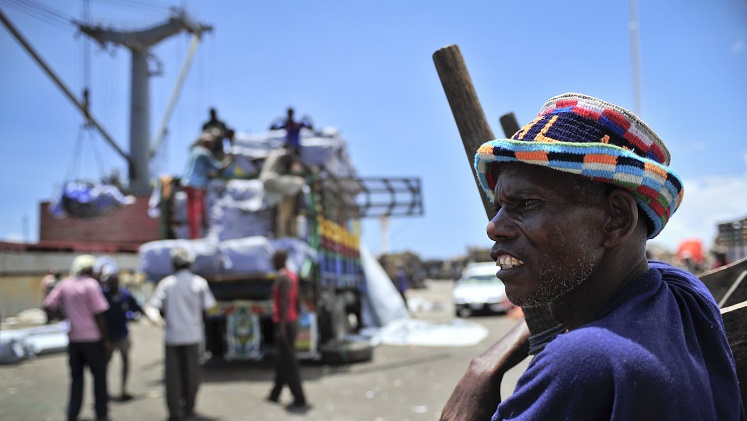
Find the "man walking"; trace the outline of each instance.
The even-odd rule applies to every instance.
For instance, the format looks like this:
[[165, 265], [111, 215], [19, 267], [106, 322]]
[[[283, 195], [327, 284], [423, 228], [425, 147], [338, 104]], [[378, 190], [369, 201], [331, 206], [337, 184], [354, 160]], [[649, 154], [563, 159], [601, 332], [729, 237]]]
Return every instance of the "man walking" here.
[[111, 359], [115, 350], [119, 351], [122, 360], [121, 391], [120, 400], [125, 401], [131, 400], [133, 396], [127, 388], [129, 373], [129, 353], [131, 346], [128, 325], [130, 314], [139, 313], [145, 317], [149, 317], [128, 290], [120, 286], [119, 276], [116, 272], [107, 275], [103, 275], [101, 281], [104, 285], [103, 289], [104, 295], [109, 305], [109, 310], [105, 314], [111, 347], [107, 355], [107, 366]]
[[97, 420], [106, 420], [108, 416], [108, 398], [106, 372], [106, 359], [108, 344], [104, 313], [109, 307], [98, 283], [92, 276], [96, 258], [90, 255], [81, 255], [74, 259], [71, 270], [72, 276], [59, 282], [44, 300], [44, 307], [50, 311], [60, 310], [61, 305], [65, 310], [65, 314], [70, 323], [68, 352], [71, 377], [69, 401], [66, 414], [68, 420], [77, 420], [82, 405], [84, 384], [84, 367], [88, 365], [94, 380], [95, 411]]
[[190, 269], [195, 259], [186, 249], [178, 247], [171, 250], [172, 263], [176, 273], [161, 280], [157, 286], [149, 305], [160, 310], [165, 319], [165, 369], [166, 401], [170, 420], [179, 420], [195, 416], [195, 403], [200, 381], [199, 347], [204, 335], [203, 320], [204, 312], [215, 306], [216, 302], [205, 279], [192, 273]]
[[283, 250], [277, 250], [272, 257], [273, 265], [278, 274], [272, 288], [273, 312], [273, 318], [276, 348], [277, 350], [274, 386], [267, 399], [272, 402], [278, 402], [283, 386], [288, 385], [295, 400], [287, 408], [291, 410], [308, 408], [302, 387], [295, 351], [295, 344], [298, 328], [299, 307], [298, 302], [299, 297], [298, 278], [296, 274], [286, 268], [287, 252]]

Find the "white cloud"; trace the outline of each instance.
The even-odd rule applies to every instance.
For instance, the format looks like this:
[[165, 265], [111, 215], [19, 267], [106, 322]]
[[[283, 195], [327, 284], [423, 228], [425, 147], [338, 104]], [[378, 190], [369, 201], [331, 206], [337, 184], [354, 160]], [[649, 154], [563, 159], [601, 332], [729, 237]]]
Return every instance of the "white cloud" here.
[[2, 241], [14, 243], [23, 243], [23, 235], [19, 233], [13, 233], [6, 235], [2, 240]]
[[[740, 176], [724, 177], [708, 177], [684, 180], [685, 192], [682, 204], [659, 236], [650, 242], [675, 250], [680, 241], [686, 238], [697, 237], [707, 246], [711, 246], [717, 235], [717, 224], [732, 221], [747, 216], [747, 172]], [[744, 157], [747, 161], [747, 152]]]
[[745, 49], [745, 45], [743, 41], [740, 40], [735, 42], [729, 47], [729, 52], [732, 54], [736, 54], [740, 53]]
[[696, 141], [691, 144], [691, 149], [697, 151], [704, 151], [708, 149], [709, 147], [708, 143], [701, 141]]

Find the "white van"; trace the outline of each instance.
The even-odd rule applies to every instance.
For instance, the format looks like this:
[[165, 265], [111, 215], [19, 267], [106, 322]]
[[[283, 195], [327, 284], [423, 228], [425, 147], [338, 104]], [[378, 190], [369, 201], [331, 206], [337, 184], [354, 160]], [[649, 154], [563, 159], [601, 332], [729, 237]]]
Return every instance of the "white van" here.
[[456, 283], [453, 292], [453, 300], [455, 308], [455, 314], [460, 317], [467, 317], [475, 312], [505, 313], [514, 306], [507, 298], [504, 284], [496, 275], [498, 268], [494, 262], [473, 262], [466, 266], [460, 278]]

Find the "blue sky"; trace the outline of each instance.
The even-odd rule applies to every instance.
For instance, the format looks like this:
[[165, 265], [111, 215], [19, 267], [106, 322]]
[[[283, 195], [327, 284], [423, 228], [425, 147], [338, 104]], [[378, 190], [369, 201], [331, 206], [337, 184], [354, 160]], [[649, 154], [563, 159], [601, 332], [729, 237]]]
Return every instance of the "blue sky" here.
[[[157, 161], [158, 173], [181, 173], [188, 148], [212, 105], [229, 125], [243, 132], [260, 133], [291, 104], [299, 115], [309, 114], [317, 127], [336, 126], [348, 140], [351, 156], [361, 176], [416, 176], [423, 180], [425, 216], [417, 218], [394, 218], [390, 228], [390, 251], [412, 250], [429, 259], [463, 254], [469, 246], [490, 246], [484, 230], [486, 221], [455, 124], [432, 61], [433, 51], [450, 44], [459, 44], [485, 112], [497, 137], [501, 135], [498, 117], [513, 111], [521, 124], [530, 121], [549, 97], [566, 92], [580, 92], [635, 109], [628, 1], [428, 1], [313, 2], [193, 1], [183, 2], [193, 17], [216, 28], [200, 46], [170, 125], [163, 157]], [[672, 166], [685, 181], [685, 201], [662, 234], [652, 242], [672, 248], [683, 238], [695, 236], [710, 244], [716, 234], [715, 224], [747, 216], [747, 20], [747, 0], [638, 2], [643, 119], [660, 135], [672, 152]], [[49, 199], [70, 173], [80, 178], [95, 177], [124, 165], [98, 135], [81, 145], [84, 164], [70, 169], [83, 118], [3, 27], [0, 31], [0, 126], [4, 135], [4, 153], [0, 154], [0, 197], [0, 240], [38, 240], [38, 201]], [[84, 86], [84, 40], [70, 24], [26, 14], [17, 5], [27, 0], [0, 0], [0, 8], [77, 95]], [[90, 44], [92, 112], [126, 151], [129, 146], [129, 52], [118, 47], [105, 50]], [[91, 0], [92, 21], [135, 29], [164, 21], [173, 2], [136, 0]], [[157, 129], [189, 45], [189, 37], [181, 34], [162, 43], [153, 51], [163, 65], [163, 75], [151, 79], [152, 132]], [[82, 19], [83, 1], [31, 0], [66, 16]], [[375, 252], [381, 248], [377, 220], [364, 222], [364, 242]]]

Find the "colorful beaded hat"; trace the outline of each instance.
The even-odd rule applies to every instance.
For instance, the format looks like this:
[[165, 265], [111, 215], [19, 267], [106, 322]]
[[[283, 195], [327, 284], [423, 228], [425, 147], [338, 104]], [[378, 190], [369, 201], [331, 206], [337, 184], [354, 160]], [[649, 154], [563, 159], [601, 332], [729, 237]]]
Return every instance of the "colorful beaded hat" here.
[[678, 175], [668, 168], [670, 155], [662, 140], [642, 121], [628, 110], [592, 97], [573, 93], [552, 97], [541, 109], [537, 118], [522, 128], [509, 139], [498, 139], [483, 144], [478, 150], [475, 157], [475, 168], [482, 187], [492, 202], [494, 198], [495, 175], [491, 167], [497, 162], [517, 162], [548, 167], [552, 169], [585, 176], [593, 180], [612, 184], [627, 189], [633, 193], [649, 224], [648, 238], [654, 238], [663, 228], [681, 202], [683, 195], [683, 185]]

